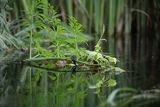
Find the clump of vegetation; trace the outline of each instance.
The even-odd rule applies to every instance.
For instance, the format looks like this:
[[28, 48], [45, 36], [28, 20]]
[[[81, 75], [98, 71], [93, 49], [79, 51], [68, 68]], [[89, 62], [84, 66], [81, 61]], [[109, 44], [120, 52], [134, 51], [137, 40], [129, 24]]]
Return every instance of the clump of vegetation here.
[[[77, 20], [73, 17], [69, 17], [68, 20], [67, 24], [62, 21], [61, 20], [59, 16], [60, 16], [54, 9], [50, 4], [46, 4], [42, 1], [37, 0], [33, 1], [30, 1], [32, 5], [28, 5], [28, 9], [26, 6], [25, 14], [22, 19], [17, 20], [21, 23], [17, 25], [14, 31], [14, 36], [15, 34], [16, 38], [21, 38], [23, 41], [26, 50], [30, 51], [28, 55], [25, 59], [21, 59], [26, 63], [30, 62], [28, 63], [31, 65], [35, 65], [40, 67], [52, 69], [56, 68], [60, 69], [61, 68], [66, 69], [71, 68], [72, 71], [77, 71], [77, 67], [79, 71], [83, 70], [84, 71], [92, 71], [96, 72], [101, 71], [101, 72], [112, 71], [118, 71], [123, 72], [123, 70], [117, 67], [116, 68], [117, 59], [113, 57], [106, 55], [104, 55], [101, 49], [101, 43], [105, 30], [104, 26], [101, 35], [93, 51], [87, 49], [83, 47], [81, 47], [81, 44], [83, 44], [90, 40], [91, 40], [91, 38], [83, 33], [83, 29], [81, 24], [79, 24]], [[103, 84], [107, 82], [108, 86], [112, 86], [116, 85], [116, 81], [112, 79], [106, 79], [105, 75], [103, 75], [103, 76], [100, 80], [96, 81], [96, 85], [90, 87], [95, 88], [100, 88]]]
[[[104, 34], [104, 26], [102, 31], [101, 36], [95, 47], [95, 50], [93, 51], [88, 50], [80, 46], [81, 45], [92, 39], [90, 37], [81, 32], [83, 32], [82, 25], [78, 23], [78, 22], [74, 17], [70, 17], [68, 18], [68, 22], [67, 24], [65, 23], [59, 18], [61, 15], [57, 13], [51, 5], [40, 0], [36, 0], [34, 1], [30, 1], [32, 5], [25, 6], [25, 13], [22, 18], [17, 20], [15, 27], [14, 27], [11, 32], [7, 22], [7, 17], [3, 10], [3, 8], [1, 8], [0, 20], [1, 20], [1, 28], [0, 35], [1, 39], [0, 46], [2, 48], [8, 48], [9, 46], [13, 46], [17, 48], [24, 47], [25, 45], [25, 50], [29, 50], [29, 58], [26, 59], [25, 62], [46, 61], [44, 62], [48, 61], [47, 64], [47, 68], [50, 63], [53, 63], [53, 60], [64, 60], [60, 62], [65, 62], [64, 66], [67, 65], [71, 65], [73, 62], [74, 66], [76, 65], [83, 66], [83, 68], [93, 67], [98, 68], [96, 71], [99, 69], [106, 69], [111, 71], [115, 69], [115, 64], [116, 66], [117, 59], [103, 54], [101, 50], [101, 44], [102, 38]], [[55, 63], [54, 61], [55, 65], [56, 67], [56, 61]], [[49, 67], [53, 67], [55, 66], [51, 66]], [[14, 36], [11, 35], [13, 34]]]
[[54, 10], [53, 6], [47, 4], [47, 5], [40, 1], [36, 1], [36, 2], [32, 4], [30, 8], [31, 10], [27, 11], [26, 16], [26, 17], [23, 21], [22, 27], [23, 29], [15, 35], [24, 35], [31, 39], [29, 39], [30, 56], [29, 59], [24, 60], [27, 61], [31, 62], [38, 61], [48, 61], [48, 63], [51, 63], [51, 60], [64, 60], [66, 64], [67, 65], [71, 65], [67, 63], [73, 63], [74, 60], [78, 65], [82, 66], [93, 67], [97, 67], [101, 69], [110, 70], [110, 71], [115, 70], [115, 66], [117, 62], [117, 59], [113, 57], [106, 55], [103, 54], [101, 50], [101, 41], [104, 34], [104, 27], [101, 34], [101, 36], [95, 47], [95, 50], [93, 51], [88, 50], [79, 46], [80, 44], [84, 43], [89, 40], [91, 39], [88, 37], [83, 33], [82, 25], [78, 23], [78, 21], [73, 17], [69, 17], [68, 24], [69, 25], [67, 25], [61, 21], [59, 17], [60, 15]]
[[[31, 6], [26, 13], [26, 16], [23, 21], [21, 28], [22, 30], [15, 35], [20, 36], [24, 36], [26, 41], [26, 46], [29, 47], [29, 58], [25, 59], [24, 62], [28, 62], [32, 65], [49, 69], [57, 70], [61, 70], [68, 71], [68, 69], [71, 71], [79, 71], [100, 72], [104, 73], [107, 71], [114, 71], [121, 72], [125, 71], [121, 69], [117, 67], [116, 68], [117, 59], [113, 57], [106, 55], [104, 55], [101, 49], [101, 42], [105, 31], [105, 27], [104, 26], [100, 37], [93, 51], [87, 49], [83, 47], [81, 47], [81, 44], [83, 44], [88, 41], [92, 39], [81, 32], [83, 31], [82, 26], [82, 25], [78, 23], [78, 21], [73, 17], [69, 17], [68, 20], [68, 24], [62, 22], [57, 13], [52, 6], [48, 4], [46, 6], [43, 2], [39, 1], [33, 1], [35, 2], [31, 4]], [[96, 93], [99, 93], [101, 87], [111, 87], [116, 85], [116, 81], [110, 77], [106, 78], [106, 77], [105, 73], [104, 75], [93, 84], [93, 83], [88, 82], [89, 87], [93, 89], [93, 88], [97, 88]], [[112, 72], [110, 73], [114, 73], [116, 72]], [[103, 85], [106, 84], [108, 85]]]

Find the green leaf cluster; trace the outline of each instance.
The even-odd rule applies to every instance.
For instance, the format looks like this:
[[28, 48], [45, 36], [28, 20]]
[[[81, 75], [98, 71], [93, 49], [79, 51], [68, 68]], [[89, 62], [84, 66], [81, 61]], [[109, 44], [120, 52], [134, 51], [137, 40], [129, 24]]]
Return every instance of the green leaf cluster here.
[[[69, 24], [67, 25], [60, 20], [60, 14], [58, 14], [50, 4], [47, 5], [45, 4], [41, 1], [36, 0], [29, 9], [26, 13], [26, 16], [24, 20], [23, 19], [22, 30], [16, 33], [17, 36], [26, 36], [26, 38], [30, 38], [29, 42], [32, 55], [34, 58], [37, 57], [64, 57], [68, 55], [78, 55], [79, 46], [78, 46], [81, 42], [85, 42], [86, 40], [86, 35], [85, 37], [83, 33], [81, 33], [82, 29], [82, 25], [78, 23], [78, 22], [75, 18], [71, 17], [69, 19]], [[25, 42], [27, 43], [26, 45], [29, 43]]]
[[[97, 43], [94, 51], [91, 51], [84, 48], [80, 47], [80, 43], [81, 43], [85, 42], [85, 38], [86, 38], [82, 32], [82, 25], [78, 23], [78, 21], [73, 17], [69, 17], [68, 24], [67, 24], [60, 20], [60, 14], [56, 14], [58, 13], [54, 10], [54, 7], [48, 4], [47, 5], [45, 4], [41, 1], [36, 0], [27, 13], [25, 19], [23, 20], [22, 29], [21, 31], [17, 33], [17, 36], [24, 35], [31, 39], [29, 39], [30, 55], [32, 60], [38, 58], [49, 58], [53, 57], [67, 59], [65, 58], [70, 58], [70, 60], [72, 56], [76, 56], [75, 60], [80, 62], [85, 65], [99, 65], [95, 67], [100, 67], [104, 69], [106, 72], [106, 69], [110, 71], [115, 71], [117, 70], [115, 66], [118, 60], [116, 58], [106, 55], [103, 54], [101, 48], [101, 43], [103, 36], [105, 32], [105, 27], [103, 27], [102, 32], [100, 38]], [[30, 16], [27, 15], [30, 14]]]

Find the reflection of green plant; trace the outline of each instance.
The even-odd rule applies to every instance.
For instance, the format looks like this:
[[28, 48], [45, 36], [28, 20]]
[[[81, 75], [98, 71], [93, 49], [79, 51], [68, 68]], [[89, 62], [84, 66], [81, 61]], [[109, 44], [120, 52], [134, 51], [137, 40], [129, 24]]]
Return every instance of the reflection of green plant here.
[[[44, 89], [44, 85], [43, 81], [45, 81], [42, 79], [44, 76], [42, 72], [47, 72], [46, 70], [34, 69], [33, 68], [34, 72], [32, 74], [32, 81], [26, 81], [26, 83], [25, 85], [27, 89], [28, 90], [32, 90], [33, 97], [32, 97], [35, 104], [34, 106], [37, 107], [44, 105], [50, 106], [52, 105], [56, 107], [66, 106], [75, 107], [81, 107], [81, 104], [85, 104], [83, 103], [85, 102], [87, 97], [89, 97], [88, 92], [91, 92], [89, 91], [94, 90], [92, 94], [95, 96], [99, 95], [102, 91], [101, 89], [104, 88], [104, 90], [108, 89], [108, 87], [115, 85], [114, 80], [110, 79], [108, 80], [110, 81], [106, 81], [106, 78], [104, 78], [104, 74], [100, 73], [97, 73], [93, 75], [91, 74], [79, 72], [73, 74], [69, 72], [62, 73], [58, 72], [48, 72], [49, 76], [47, 77], [49, 77], [47, 81], [48, 82], [47, 89], [47, 94], [45, 94]], [[29, 91], [25, 92], [26, 91], [21, 91], [28, 95]], [[29, 85], [30, 84], [35, 88], [28, 87]], [[96, 84], [96, 88], [92, 85]], [[25, 88], [20, 89], [22, 90], [26, 90]], [[99, 102], [99, 99], [97, 99], [97, 102]], [[25, 99], [30, 99], [29, 97]], [[28, 101], [27, 104], [29, 103]], [[89, 88], [88, 86], [89, 84]]]

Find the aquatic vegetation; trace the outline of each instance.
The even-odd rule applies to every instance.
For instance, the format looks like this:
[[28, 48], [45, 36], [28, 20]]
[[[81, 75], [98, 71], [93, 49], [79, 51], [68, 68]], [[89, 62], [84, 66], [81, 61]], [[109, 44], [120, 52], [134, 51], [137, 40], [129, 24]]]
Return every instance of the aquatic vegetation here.
[[[26, 94], [22, 97], [27, 100], [22, 102], [28, 103], [32, 99], [36, 99], [35, 102], [39, 102], [34, 106], [41, 106], [46, 105], [47, 100], [49, 103], [48, 104], [56, 106], [67, 105], [75, 107], [76, 106], [80, 106], [85, 100], [88, 90], [94, 90], [95, 95], [100, 95], [102, 88], [106, 90], [110, 87], [114, 87], [117, 83], [111, 75], [119, 71], [124, 71], [117, 68], [116, 65], [118, 60], [116, 58], [106, 55], [104, 55], [101, 49], [101, 42], [103, 39], [104, 31], [104, 27], [100, 37], [93, 51], [86, 49], [80, 45], [83, 45], [92, 38], [83, 33], [83, 29], [81, 24], [73, 17], [69, 17], [67, 24], [65, 24], [59, 17], [61, 16], [54, 9], [50, 4], [44, 4], [42, 1], [36, 0], [31, 3], [25, 12], [25, 16], [20, 21], [19, 30], [15, 33], [16, 37], [23, 38], [25, 45], [26, 50], [29, 51], [27, 57], [23, 57], [21, 60], [23, 63], [29, 66], [22, 73], [20, 81], [20, 86], [17, 87], [16, 92], [19, 93]], [[69, 74], [68, 79], [62, 72]], [[92, 74], [91, 75], [85, 74], [86, 73]], [[108, 71], [112, 73], [110, 75]], [[85, 72], [83, 75], [81, 72]], [[42, 69], [45, 70], [43, 73]], [[52, 102], [49, 100], [52, 99]]]
[[64, 60], [69, 61], [66, 63], [73, 63], [73, 61], [72, 57], [75, 56], [75, 62], [79, 64], [81, 66], [85, 65], [86, 66], [93, 66], [106, 69], [104, 68], [110, 69], [110, 71], [115, 70], [113, 69], [117, 63], [117, 59], [107, 55], [104, 55], [101, 50], [101, 44], [102, 38], [104, 34], [105, 28], [103, 27], [102, 31], [101, 36], [95, 47], [95, 50], [93, 51], [88, 50], [79, 46], [81, 44], [89, 40], [89, 37], [86, 37], [82, 32], [82, 25], [78, 23], [78, 21], [73, 17], [69, 17], [68, 24], [68, 25], [62, 22], [58, 16], [59, 16], [52, 6], [48, 4], [47, 5], [45, 4], [41, 1], [35, 1], [31, 6], [27, 12], [26, 17], [23, 21], [22, 28], [23, 29], [16, 34], [18, 36], [25, 36], [29, 37], [28, 41], [26, 44], [29, 42], [30, 45], [27, 45], [28, 46], [30, 50], [29, 59], [23, 60], [26, 62], [30, 62], [48, 60]]
[[[159, 89], [151, 89], [150, 86], [156, 84], [155, 77], [159, 78], [156, 72], [154, 72], [159, 70], [158, 64], [159, 60], [159, 44], [158, 27], [159, 18], [157, 13], [159, 3], [158, 0], [150, 1], [139, 1], [97, 0], [1, 0], [0, 3], [0, 83], [0, 106], [5, 107], [15, 106], [26, 107], [108, 107], [115, 107], [140, 106], [148, 103], [153, 104], [159, 102]], [[138, 90], [130, 88], [120, 88], [126, 86], [135, 86], [139, 88], [148, 88], [152, 90]], [[122, 66], [126, 68], [128, 72], [126, 72], [118, 66]], [[83, 32], [91, 33], [89, 35]], [[125, 72], [124, 75], [120, 73]]]
[[[20, 24], [16, 25], [15, 29], [12, 29], [15, 36], [11, 36], [9, 32], [10, 32], [6, 22], [5, 18], [1, 17], [2, 23], [1, 22], [2, 32], [3, 36], [0, 36], [1, 38], [1, 46], [6, 47], [11, 44], [18, 48], [16, 44], [20, 44], [20, 47], [23, 47], [27, 51], [26, 54], [29, 50], [29, 55], [28, 53], [29, 58], [24, 59], [21, 61], [27, 62], [42, 61], [48, 61], [48, 64], [49, 63], [53, 62], [47, 60], [62, 60], [66, 61], [66, 65], [72, 65], [72, 64], [81, 66], [85, 67], [86, 65], [86, 68], [92, 66], [93, 68], [91, 69], [97, 69], [97, 70], [94, 71], [99, 71], [98, 69], [108, 69], [108, 71], [114, 71], [114, 69], [118, 60], [116, 58], [106, 55], [104, 55], [101, 48], [101, 44], [102, 38], [104, 34], [105, 28], [103, 27], [102, 31], [101, 36], [97, 42], [96, 47], [95, 45], [95, 50], [92, 51], [88, 50], [81, 46], [81, 45], [85, 45], [85, 43], [91, 39], [90, 37], [83, 33], [83, 29], [81, 24], [79, 24], [77, 20], [73, 17], [69, 17], [66, 25], [60, 18], [61, 15], [56, 12], [53, 7], [48, 3], [46, 3], [42, 0], [43, 1], [36, 0], [34, 1], [29, 1], [30, 5], [26, 6], [24, 11], [25, 13], [22, 17], [22, 19], [18, 19], [17, 23], [19, 23]], [[23, 43], [18, 39], [16, 38], [20, 38], [23, 42]], [[75, 56], [74, 60], [73, 56]], [[56, 61], [55, 62], [56, 65]]]
[[[56, 106], [61, 106], [65, 105], [73, 107], [77, 106], [78, 107], [84, 102], [86, 97], [89, 90], [94, 90], [94, 94], [99, 95], [101, 94], [101, 90], [102, 88], [106, 90], [110, 87], [114, 87], [117, 83], [111, 75], [115, 73], [117, 67], [116, 66], [118, 60], [116, 58], [103, 54], [101, 47], [101, 41], [103, 40], [104, 30], [105, 28], [103, 27], [101, 35], [95, 47], [95, 50], [91, 51], [81, 46], [93, 38], [91, 38], [83, 33], [83, 29], [81, 24], [73, 17], [69, 17], [66, 24], [61, 20], [59, 15], [50, 4], [46, 4], [42, 1], [37, 0], [31, 1], [31, 5], [26, 8], [25, 14], [17, 26], [20, 28], [14, 31], [16, 37], [22, 39], [25, 45], [23, 46], [26, 50], [25, 57], [21, 57], [21, 52], [15, 54], [20, 59], [13, 60], [15, 58], [9, 59], [14, 61], [19, 61], [20, 63], [15, 64], [15, 68], [23, 63], [28, 67], [24, 67], [18, 69], [22, 69], [21, 75], [14, 75], [20, 76], [18, 82], [14, 89], [11, 83], [11, 91], [15, 92], [15, 94], [22, 94], [25, 101], [22, 100], [23, 104], [30, 102], [33, 98], [35, 102], [38, 102], [33, 106], [41, 106], [45, 105], [49, 102], [48, 104]], [[10, 91], [4, 87], [3, 90], [4, 91], [3, 96], [7, 96]], [[9, 71], [9, 68], [5, 67], [5, 69]], [[10, 89], [10, 86], [5, 86], [8, 88]], [[8, 78], [3, 78], [7, 81]], [[83, 74], [80, 72], [86, 72]], [[111, 74], [107, 73], [111, 71]], [[12, 72], [8, 72], [12, 74], [13, 76]]]
[[[28, 67], [21, 73], [23, 73], [20, 81], [22, 85], [17, 87], [16, 91], [20, 92], [24, 89], [28, 95], [30, 95], [34, 92], [42, 92], [44, 95], [44, 99], [47, 94], [53, 94], [57, 102], [58, 100], [57, 106], [64, 102], [64, 98], [68, 96], [70, 97], [74, 96], [75, 103], [71, 103], [69, 99], [68, 102], [68, 106], [70, 103], [74, 106], [76, 104], [80, 105], [86, 94], [87, 90], [91, 89], [95, 90], [95, 94], [100, 94], [102, 88], [114, 87], [117, 83], [111, 76], [106, 74], [107, 71], [114, 73], [117, 69], [116, 64], [118, 60], [116, 58], [106, 55], [104, 55], [101, 49], [101, 44], [102, 38], [104, 34], [104, 27], [103, 27], [101, 35], [93, 51], [85, 49], [81, 45], [92, 39], [83, 33], [83, 29], [81, 24], [79, 24], [77, 20], [73, 17], [69, 17], [67, 24], [66, 24], [60, 19], [59, 15], [50, 4], [46, 4], [42, 1], [36, 0], [31, 2], [31, 5], [26, 9], [25, 14], [21, 20], [19, 20], [21, 24], [18, 25], [19, 29], [14, 32], [16, 37], [21, 39], [24, 43], [23, 47], [27, 50], [24, 57], [18, 57], [21, 63], [28, 65], [33, 68]], [[58, 74], [51, 74], [48, 72], [42, 72], [38, 70], [32, 69], [35, 67], [42, 69], [54, 71], [55, 70]], [[75, 73], [76, 76], [72, 75], [67, 79], [59, 72], [64, 72], [70, 71], [71, 73]], [[79, 71], [91, 73], [97, 73], [88, 77], [84, 74], [78, 74]], [[67, 88], [67, 93], [64, 95], [61, 94], [61, 92], [66, 90]], [[52, 84], [49, 81], [53, 82], [54, 81], [58, 83]], [[27, 97], [30, 99], [31, 95]], [[36, 87], [35, 90], [32, 87]], [[62, 96], [58, 96], [59, 94]], [[19, 54], [17, 56], [21, 53], [17, 53]]]

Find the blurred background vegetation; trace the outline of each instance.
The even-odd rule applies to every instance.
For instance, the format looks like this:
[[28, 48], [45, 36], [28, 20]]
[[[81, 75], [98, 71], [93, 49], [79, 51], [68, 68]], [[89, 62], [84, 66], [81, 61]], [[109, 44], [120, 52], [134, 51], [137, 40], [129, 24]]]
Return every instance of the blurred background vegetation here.
[[[154, 87], [160, 87], [159, 81], [160, 73], [160, 11], [160, 0], [40, 0], [47, 4], [53, 5], [58, 14], [58, 17], [62, 20], [67, 23], [69, 16], [74, 16], [83, 26], [83, 31], [87, 34], [93, 38], [93, 41], [86, 43], [89, 45], [85, 46], [92, 51], [100, 36], [104, 24], [105, 26], [105, 34], [103, 37], [104, 40], [102, 44], [104, 54], [105, 53], [117, 57], [121, 61], [118, 65], [122, 67], [128, 72], [124, 75], [116, 77], [120, 84], [116, 87], [125, 86], [127, 85], [132, 87], [146, 89]], [[12, 47], [13, 46], [18, 48], [18, 46], [23, 47], [23, 42], [18, 42], [26, 38], [16, 36], [16, 32], [20, 29], [21, 22], [18, 20], [23, 20], [24, 14], [28, 14], [31, 7], [33, 3], [33, 0], [1, 0], [0, 3], [0, 41], [0, 48]]]

